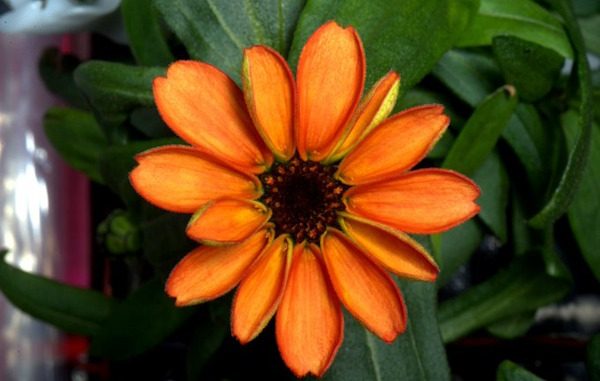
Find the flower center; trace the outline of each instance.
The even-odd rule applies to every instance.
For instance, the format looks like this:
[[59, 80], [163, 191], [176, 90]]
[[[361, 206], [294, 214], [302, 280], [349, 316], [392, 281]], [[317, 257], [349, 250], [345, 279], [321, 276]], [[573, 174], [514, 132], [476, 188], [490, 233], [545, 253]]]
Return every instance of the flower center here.
[[260, 200], [272, 210], [271, 222], [275, 223], [277, 234], [288, 233], [299, 242], [306, 240], [310, 242], [317, 243], [320, 236], [325, 230], [327, 226], [338, 226], [336, 212], [346, 210], [341, 198], [347, 187], [333, 178], [335, 167], [331, 166], [324, 166], [315, 162], [305, 162], [296, 156], [286, 163], [275, 165], [271, 171], [260, 176], [265, 192]]

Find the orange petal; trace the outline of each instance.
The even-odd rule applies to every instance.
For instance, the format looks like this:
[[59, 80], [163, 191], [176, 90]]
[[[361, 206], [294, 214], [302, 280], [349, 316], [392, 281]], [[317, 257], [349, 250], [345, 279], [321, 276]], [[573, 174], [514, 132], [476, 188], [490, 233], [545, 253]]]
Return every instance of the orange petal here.
[[276, 338], [282, 358], [295, 375], [300, 378], [310, 372], [318, 377], [325, 373], [332, 362], [342, 342], [343, 334], [343, 318], [340, 303], [329, 281], [317, 247], [302, 244], [295, 247], [293, 261], [285, 291], [276, 316]]
[[449, 229], [469, 219], [479, 211], [479, 206], [473, 202], [479, 195], [480, 191], [476, 184], [467, 178], [457, 173], [451, 171], [438, 169], [425, 169], [406, 173], [386, 181], [374, 184], [359, 185], [349, 189], [343, 197], [349, 213], [390, 226], [404, 232], [422, 234], [438, 233]]
[[276, 157], [283, 161], [287, 161], [295, 154], [294, 122], [295, 92], [293, 77], [285, 60], [275, 51], [265, 46], [256, 46], [249, 49], [244, 50], [244, 58], [242, 64], [242, 74], [244, 95], [249, 112], [260, 135]]
[[176, 306], [182, 306], [196, 304], [219, 297], [235, 287], [246, 273], [248, 268], [270, 242], [273, 235], [272, 231], [260, 230], [245, 241], [236, 245], [216, 247], [206, 246], [201, 246], [184, 257], [173, 269], [166, 283], [166, 291], [169, 296], [176, 298]]
[[332, 20], [319, 28], [308, 40], [302, 51], [298, 64], [297, 75], [298, 107], [298, 152], [304, 160], [308, 158], [318, 162], [328, 156], [342, 134], [350, 119], [362, 94], [365, 74], [365, 59], [361, 41], [354, 28], [350, 27], [344, 29]]
[[408, 235], [394, 229], [344, 213], [340, 220], [340, 224], [346, 234], [352, 238], [365, 252], [392, 272], [403, 277], [427, 281], [435, 281], [439, 270], [435, 262], [422, 246]]
[[372, 261], [340, 231], [333, 229], [329, 229], [321, 236], [321, 246], [327, 270], [336, 293], [346, 308], [367, 328], [386, 342], [392, 342], [398, 334], [404, 332], [406, 325], [406, 312], [404, 303], [397, 287], [387, 273]]
[[167, 77], [158, 77], [153, 82], [155, 101], [162, 118], [174, 132], [189, 143], [206, 151], [226, 163], [248, 169], [255, 173], [260, 173], [271, 164], [272, 156], [254, 128], [245, 106], [242, 92], [228, 76], [209, 64], [193, 61], [177, 61], [168, 68]]
[[288, 235], [280, 235], [253, 266], [238, 288], [233, 302], [231, 323], [232, 333], [243, 344], [252, 340], [260, 333], [274, 314], [283, 294], [290, 266], [293, 244]]
[[390, 113], [395, 105], [399, 91], [400, 85], [400, 76], [396, 73], [392, 71], [377, 82], [360, 103], [350, 123], [350, 130], [339, 146], [334, 151], [330, 158], [327, 159], [328, 162], [334, 162], [343, 157], [363, 138], [374, 128], [380, 124]]
[[196, 212], [190, 221], [186, 230], [187, 235], [191, 238], [206, 244], [217, 244], [238, 243], [244, 240], [263, 226], [268, 221], [271, 216], [271, 210], [266, 208], [263, 204], [251, 200], [223, 198], [209, 202]]
[[140, 195], [153, 204], [161, 208], [174, 212], [193, 213], [210, 200], [221, 197], [233, 197], [251, 199], [259, 197], [261, 193], [260, 182], [255, 176], [243, 173], [223, 164], [218, 160], [203, 152], [191, 147], [181, 146], [165, 146], [138, 154], [135, 158], [139, 164], [130, 174], [130, 180], [134, 188]]
[[402, 173], [411, 168], [424, 158], [444, 132], [449, 123], [449, 118], [443, 114], [443, 107], [438, 105], [427, 105], [409, 109], [393, 116], [382, 123], [361, 141], [340, 164], [337, 174], [341, 181], [354, 185], [367, 183], [382, 180]]

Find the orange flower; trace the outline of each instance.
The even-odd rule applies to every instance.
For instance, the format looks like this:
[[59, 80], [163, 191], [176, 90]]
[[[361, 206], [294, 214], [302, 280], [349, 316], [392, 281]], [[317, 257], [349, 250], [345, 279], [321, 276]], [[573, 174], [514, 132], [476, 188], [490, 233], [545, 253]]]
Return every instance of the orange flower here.
[[165, 146], [137, 155], [138, 165], [129, 176], [136, 191], [150, 202], [171, 212], [194, 213], [187, 229], [188, 236], [204, 244], [184, 257], [174, 268], [166, 284], [166, 291], [181, 307], [220, 297], [238, 285], [232, 308], [231, 332], [243, 344], [257, 336], [275, 314], [276, 339], [283, 359], [296, 376], [321, 375], [329, 368], [343, 339], [343, 318], [340, 302], [367, 328], [386, 342], [391, 342], [406, 329], [406, 310], [399, 289], [382, 267], [403, 277], [427, 281], [435, 280], [439, 269], [423, 247], [406, 234], [440, 233], [474, 216], [480, 209], [474, 202], [480, 191], [472, 181], [454, 172], [438, 169], [409, 170], [423, 159], [450, 123], [441, 105], [430, 105], [413, 108], [387, 118], [395, 103], [401, 78], [393, 71], [377, 82], [361, 101], [365, 75], [365, 56], [357, 31], [329, 21], [310, 37], [300, 56], [295, 83], [285, 59], [267, 46], [255, 46], [245, 50], [242, 67], [243, 91], [219, 69], [201, 62], [179, 61], [170, 66], [166, 76], [154, 79], [154, 95], [159, 112], [171, 129], [192, 146]]

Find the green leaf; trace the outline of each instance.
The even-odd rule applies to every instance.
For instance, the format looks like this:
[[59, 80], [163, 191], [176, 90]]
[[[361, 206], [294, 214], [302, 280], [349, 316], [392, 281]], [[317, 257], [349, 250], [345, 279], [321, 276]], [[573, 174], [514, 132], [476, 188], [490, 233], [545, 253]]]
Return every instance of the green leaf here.
[[96, 108], [101, 111], [108, 112], [116, 112], [127, 111], [139, 106], [154, 106], [154, 100], [152, 88], [152, 81], [159, 76], [164, 76], [166, 72], [165, 68], [132, 66], [114, 62], [92, 60], [84, 63], [77, 68], [74, 74], [77, 85], [82, 89]]
[[575, 49], [576, 57], [573, 69], [577, 77], [581, 98], [579, 109], [579, 119], [580, 133], [576, 143], [569, 155], [562, 177], [551, 198], [547, 203], [530, 221], [531, 227], [542, 228], [552, 223], [565, 213], [574, 196], [580, 181], [588, 159], [592, 130], [592, 91], [589, 64], [587, 60], [586, 51], [578, 25], [567, 0], [552, 0], [551, 2], [564, 19], [571, 40]]
[[478, 184], [481, 189], [481, 194], [477, 201], [481, 208], [478, 217], [487, 225], [494, 234], [502, 243], [506, 242], [508, 237], [507, 228], [507, 213], [506, 209], [508, 204], [509, 181], [507, 172], [498, 155], [494, 150], [476, 171], [473, 175], [473, 180]]
[[103, 357], [112, 360], [123, 360], [144, 353], [159, 344], [193, 315], [197, 308], [179, 308], [174, 306], [174, 302], [164, 293], [164, 285], [161, 281], [153, 280], [140, 287], [123, 301], [116, 305], [91, 342], [89, 351], [91, 355]]
[[497, 337], [505, 339], [513, 339], [523, 335], [529, 330], [534, 323], [536, 312], [535, 310], [519, 314], [517, 314], [495, 322], [486, 327], [489, 333]]
[[441, 342], [435, 318], [436, 293], [434, 284], [406, 281], [399, 281], [406, 302], [408, 314], [408, 323], [406, 332], [401, 335], [391, 344], [386, 344], [363, 327], [348, 313], [344, 313], [344, 322], [345, 326], [344, 341], [331, 368], [326, 372], [322, 379], [326, 381], [344, 381], [427, 380], [438, 381], [451, 380], [443, 346]]
[[45, 133], [51, 143], [65, 161], [74, 168], [84, 173], [91, 179], [99, 183], [103, 182], [102, 178], [99, 172], [98, 162], [101, 152], [108, 147], [108, 142], [101, 129], [94, 118], [92, 114], [74, 109], [60, 108], [51, 108], [46, 113], [43, 120]]
[[468, 176], [472, 175], [486, 159], [492, 150], [514, 111], [517, 102], [517, 98], [514, 93], [514, 88], [505, 86], [490, 95], [479, 104], [459, 134], [441, 167], [455, 170]]
[[476, 330], [513, 315], [528, 312], [540, 307], [560, 300], [569, 290], [571, 282], [562, 276], [554, 275], [554, 269], [548, 268], [542, 259], [540, 253], [532, 252], [527, 255], [514, 259], [508, 268], [501, 271], [488, 280], [472, 288], [456, 297], [441, 304], [439, 308], [439, 323], [443, 339], [445, 343], [451, 342]]
[[102, 323], [114, 307], [114, 303], [112, 299], [98, 292], [68, 285], [40, 276], [28, 273], [10, 265], [6, 262], [7, 250], [0, 250], [0, 289], [10, 302], [24, 312], [68, 332], [88, 336], [93, 336], [97, 334]]
[[150, 1], [128, 0], [121, 0], [121, 11], [124, 27], [127, 34], [129, 45], [138, 64], [148, 66], [166, 66], [174, 60], [161, 30], [158, 15]]
[[524, 167], [530, 187], [532, 188], [534, 197], [542, 197], [547, 186], [551, 175], [549, 166], [553, 133], [553, 129], [543, 123], [535, 106], [524, 103], [519, 103], [502, 134], [503, 139], [508, 143], [513, 150]]
[[597, 333], [592, 337], [587, 346], [586, 361], [587, 370], [590, 377], [590, 381], [600, 381], [600, 333]]
[[[588, 167], [583, 172], [581, 183], [568, 210], [568, 217], [573, 233], [585, 260], [597, 279], [600, 280], [600, 257], [597, 250], [600, 245], [600, 236], [598, 232], [600, 228], [600, 201], [599, 197], [600, 191], [600, 127], [594, 123]], [[577, 114], [572, 110], [562, 115], [562, 126], [569, 146], [576, 144], [578, 125]]]
[[580, 25], [582, 34], [587, 50], [597, 55], [600, 55], [600, 14], [595, 14], [595, 15], [588, 17], [578, 19]]
[[561, 24], [548, 10], [530, 0], [481, 0], [481, 5], [478, 12], [469, 26], [461, 35], [455, 46], [461, 47], [491, 45], [493, 37], [500, 35], [506, 35], [519, 37], [525, 40], [530, 41], [554, 50], [562, 56], [568, 58], [573, 58], [573, 51]]
[[173, 132], [162, 119], [158, 111], [155, 107], [139, 107], [131, 111], [130, 120], [132, 126], [147, 136], [154, 139], [160, 138], [173, 137], [174, 133]]
[[543, 381], [543, 379], [539, 377], [528, 371], [522, 367], [510, 361], [506, 360], [499, 365], [496, 376], [496, 381]]
[[242, 49], [258, 44], [268, 45], [278, 51], [285, 57], [291, 42], [292, 35], [305, 0], [273, 1], [266, 0], [254, 1], [178, 0], [154, 0], [154, 4], [163, 17], [166, 23], [184, 44], [191, 58], [209, 63], [221, 69], [240, 85], [240, 77]]
[[49, 91], [57, 95], [74, 107], [84, 109], [88, 107], [84, 96], [80, 89], [76, 85], [73, 76], [73, 72], [80, 63], [79, 59], [73, 55], [63, 54], [56, 48], [50, 48], [43, 51], [39, 64], [39, 70], [41, 78]]
[[121, 128], [129, 117], [129, 112], [133, 109], [140, 106], [154, 106], [152, 83], [153, 79], [159, 76], [165, 75], [166, 69], [131, 66], [113, 62], [95, 61], [88, 61], [77, 68], [74, 74], [76, 83], [84, 92], [94, 108], [95, 114], [110, 141], [124, 142], [127, 132]]
[[121, 198], [130, 209], [137, 210], [140, 206], [141, 199], [132, 187], [129, 181], [129, 174], [136, 164], [134, 157], [137, 154], [152, 148], [164, 145], [175, 144], [181, 144], [181, 140], [176, 138], [169, 139], [160, 139], [137, 142], [124, 145], [115, 145], [107, 149], [100, 155], [99, 164], [100, 173], [106, 185]]
[[549, 92], [559, 75], [565, 59], [553, 50], [544, 47], [536, 43], [511, 36], [495, 36], [492, 43], [494, 55], [498, 61], [504, 75], [506, 82], [515, 86], [521, 99], [531, 102], [539, 100]]
[[453, 49], [444, 54], [437, 63], [433, 69], [432, 74], [443, 83], [457, 96], [471, 106], [474, 107], [480, 103], [485, 97], [496, 89], [503, 83], [501, 73], [495, 61], [488, 55], [481, 52], [465, 50]]
[[437, 284], [439, 288], [445, 285], [462, 265], [466, 263], [479, 246], [483, 238], [484, 233], [484, 229], [476, 219], [471, 219], [444, 233], [433, 235], [432, 240], [440, 269], [437, 279]]
[[366, 88], [369, 88], [372, 84], [391, 70], [397, 71], [402, 77], [400, 96], [422, 79], [433, 67], [443, 53], [452, 47], [457, 37], [467, 26], [478, 6], [478, 0], [469, 0], [465, 1], [451, 0], [441, 2], [436, 0], [379, 0], [369, 1], [343, 0], [331, 2], [316, 0], [309, 0], [303, 11], [297, 27], [289, 57], [291, 68], [296, 66], [301, 50], [308, 38], [319, 26], [332, 19], [344, 26], [354, 26], [362, 39], [368, 65], [367, 69]]

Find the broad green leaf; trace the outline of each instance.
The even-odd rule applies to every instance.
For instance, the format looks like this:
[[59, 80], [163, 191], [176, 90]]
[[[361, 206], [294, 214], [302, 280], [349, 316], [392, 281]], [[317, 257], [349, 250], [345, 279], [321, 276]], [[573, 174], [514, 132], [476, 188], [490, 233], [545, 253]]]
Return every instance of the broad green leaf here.
[[482, 164], [492, 150], [513, 113], [517, 102], [517, 98], [512, 87], [505, 86], [490, 95], [479, 104], [459, 134], [442, 165], [445, 168], [452, 169], [468, 176], [472, 175]]
[[578, 112], [578, 123], [580, 127], [579, 136], [569, 155], [564, 171], [556, 188], [550, 199], [546, 204], [530, 221], [531, 227], [542, 228], [551, 224], [566, 212], [575, 194], [588, 160], [592, 130], [592, 92], [590, 72], [586, 51], [579, 27], [570, 7], [570, 2], [566, 0], [550, 0], [565, 22], [566, 27], [574, 47], [576, 56], [573, 71], [577, 79], [581, 100]]
[[565, 58], [573, 58], [573, 50], [560, 22], [546, 9], [531, 0], [481, 0], [481, 4], [478, 12], [469, 26], [461, 35], [455, 46], [461, 47], [491, 45], [493, 37], [500, 35], [516, 36], [554, 50]]
[[166, 66], [174, 60], [161, 30], [158, 16], [156, 11], [152, 5], [152, 1], [126, 0], [121, 0], [121, 11], [124, 27], [127, 34], [129, 45], [138, 64], [148, 66]]
[[484, 233], [484, 229], [476, 219], [470, 219], [464, 223], [446, 232], [432, 236], [432, 240], [435, 252], [435, 257], [438, 258], [438, 263], [440, 268], [440, 272], [437, 279], [437, 284], [439, 288], [443, 287], [452, 277], [461, 266], [466, 263], [479, 246], [483, 238]]
[[600, 14], [596, 14], [589, 17], [581, 18], [579, 20], [580, 25], [582, 34], [587, 50], [597, 55], [600, 55]]
[[209, 63], [221, 69], [239, 84], [242, 55], [243, 49], [258, 44], [268, 45], [285, 56], [291, 43], [292, 35], [305, 0], [274, 1], [270, 0], [251, 1], [183, 0], [153, 0], [154, 4], [163, 17], [166, 23], [182, 42], [191, 58]]
[[505, 360], [499, 365], [496, 376], [496, 381], [543, 381], [543, 379], [539, 377], [520, 366], [508, 360]]
[[121, 145], [112, 146], [100, 154], [99, 165], [100, 173], [106, 185], [121, 198], [130, 209], [137, 210], [141, 199], [134, 190], [129, 181], [129, 174], [136, 164], [134, 157], [137, 154], [152, 148], [164, 145], [175, 144], [181, 144], [181, 140], [174, 138], [169, 139], [162, 139], [143, 141]]
[[445, 343], [451, 342], [472, 332], [504, 318], [534, 310], [539, 307], [558, 301], [569, 291], [571, 282], [561, 276], [552, 275], [555, 271], [547, 266], [542, 259], [540, 253], [533, 252], [518, 258], [514, 259], [508, 268], [502, 270], [488, 280], [472, 288], [456, 297], [441, 304], [439, 308], [439, 323], [443, 339]]
[[101, 125], [110, 141], [120, 142], [126, 140], [127, 130], [122, 129], [129, 116], [129, 112], [133, 109], [140, 106], [154, 106], [154, 101], [152, 87], [152, 82], [155, 77], [165, 75], [166, 70], [162, 68], [139, 67], [112, 62], [98, 61], [88, 61], [77, 68], [74, 74], [77, 85], [83, 90], [90, 102]]
[[132, 126], [148, 137], [154, 139], [171, 137], [175, 136], [173, 132], [162, 119], [158, 111], [155, 107], [139, 107], [131, 111], [130, 118], [130, 122]]
[[114, 303], [112, 299], [98, 292], [68, 285], [40, 276], [28, 273], [11, 265], [6, 262], [7, 251], [0, 249], [0, 289], [9, 301], [24, 312], [34, 317], [68, 332], [82, 335], [91, 336], [97, 335], [102, 323], [114, 308]]
[[450, 376], [443, 346], [440, 338], [435, 316], [436, 295], [435, 284], [406, 281], [399, 281], [406, 302], [408, 314], [408, 323], [406, 332], [401, 335], [391, 344], [385, 343], [365, 329], [348, 313], [344, 314], [345, 333], [343, 343], [331, 367], [325, 374], [322, 379], [328, 381], [355, 381], [418, 380], [445, 381], [450, 380]]
[[497, 36], [493, 38], [492, 44], [494, 55], [498, 61], [506, 82], [516, 87], [520, 97], [525, 101], [532, 102], [539, 100], [549, 92], [559, 75], [565, 59], [553, 50], [544, 47], [536, 43], [512, 36]]
[[46, 113], [43, 120], [45, 133], [52, 145], [66, 162], [74, 168], [82, 172], [95, 182], [102, 183], [103, 181], [99, 171], [98, 163], [101, 152], [108, 147], [108, 142], [101, 129], [94, 118], [92, 114], [74, 109], [60, 108], [51, 108]]
[[88, 61], [76, 68], [75, 75], [76, 83], [85, 93], [93, 104], [99, 111], [108, 112], [117, 112], [128, 111], [138, 106], [150, 106], [154, 105], [152, 86], [153, 79], [159, 76], [165, 76], [165, 68], [132, 66], [114, 62], [102, 61]]
[[524, 103], [519, 103], [502, 134], [503, 139], [508, 143], [515, 153], [523, 166], [527, 175], [527, 179], [535, 197], [542, 197], [545, 190], [549, 182], [550, 175], [550, 170], [549, 165], [551, 153], [551, 139], [555, 134], [551, 125], [543, 123], [535, 106]]
[[[588, 166], [583, 173], [581, 183], [568, 210], [568, 217], [573, 233], [581, 251], [590, 268], [598, 280], [600, 280], [600, 257], [597, 252], [600, 245], [600, 216], [599, 212], [600, 206], [600, 127], [595, 124], [592, 136]], [[562, 115], [562, 126], [568, 143], [571, 147], [576, 143], [578, 126], [577, 115], [573, 110]]]
[[509, 192], [509, 181], [507, 172], [497, 153], [494, 150], [474, 173], [472, 179], [478, 184], [481, 189], [481, 194], [477, 201], [481, 208], [478, 216], [502, 243], [506, 242], [508, 237], [507, 230], [507, 208]]
[[534, 323], [536, 311], [535, 310], [519, 314], [517, 314], [495, 322], [486, 327], [489, 333], [497, 337], [505, 339], [512, 339], [524, 335], [531, 327]]
[[86, 101], [84, 96], [80, 89], [76, 86], [73, 76], [73, 72], [80, 63], [79, 59], [73, 55], [63, 54], [56, 48], [49, 48], [43, 52], [39, 62], [39, 70], [41, 78], [49, 91], [57, 95], [72, 106], [83, 109], [87, 107]]
[[123, 360], [143, 353], [155, 347], [184, 323], [195, 312], [197, 308], [181, 308], [175, 307], [174, 302], [165, 294], [163, 281], [154, 280], [145, 284], [131, 294], [124, 300], [115, 306], [93, 339], [89, 350], [91, 355], [98, 356], [114, 360]]
[[491, 56], [482, 52], [457, 49], [452, 49], [445, 53], [436, 64], [432, 71], [433, 75], [448, 87], [457, 96], [471, 106], [474, 107], [480, 103], [486, 96], [503, 84], [502, 74], [496, 63]]
[[590, 378], [590, 381], [600, 381], [600, 333], [597, 333], [592, 337], [587, 346], [586, 363], [588, 374]]
[[441, 2], [434, 0], [378, 0], [368, 1], [342, 0], [330, 2], [319, 0], [309, 0], [303, 11], [297, 27], [289, 57], [292, 69], [296, 66], [301, 50], [308, 38], [319, 26], [332, 19], [344, 26], [354, 26], [359, 33], [366, 53], [367, 67], [366, 89], [390, 70], [396, 70], [402, 77], [400, 96], [422, 79], [433, 67], [443, 53], [452, 47], [456, 39], [468, 25], [479, 4], [479, 0], [450, 0]]

